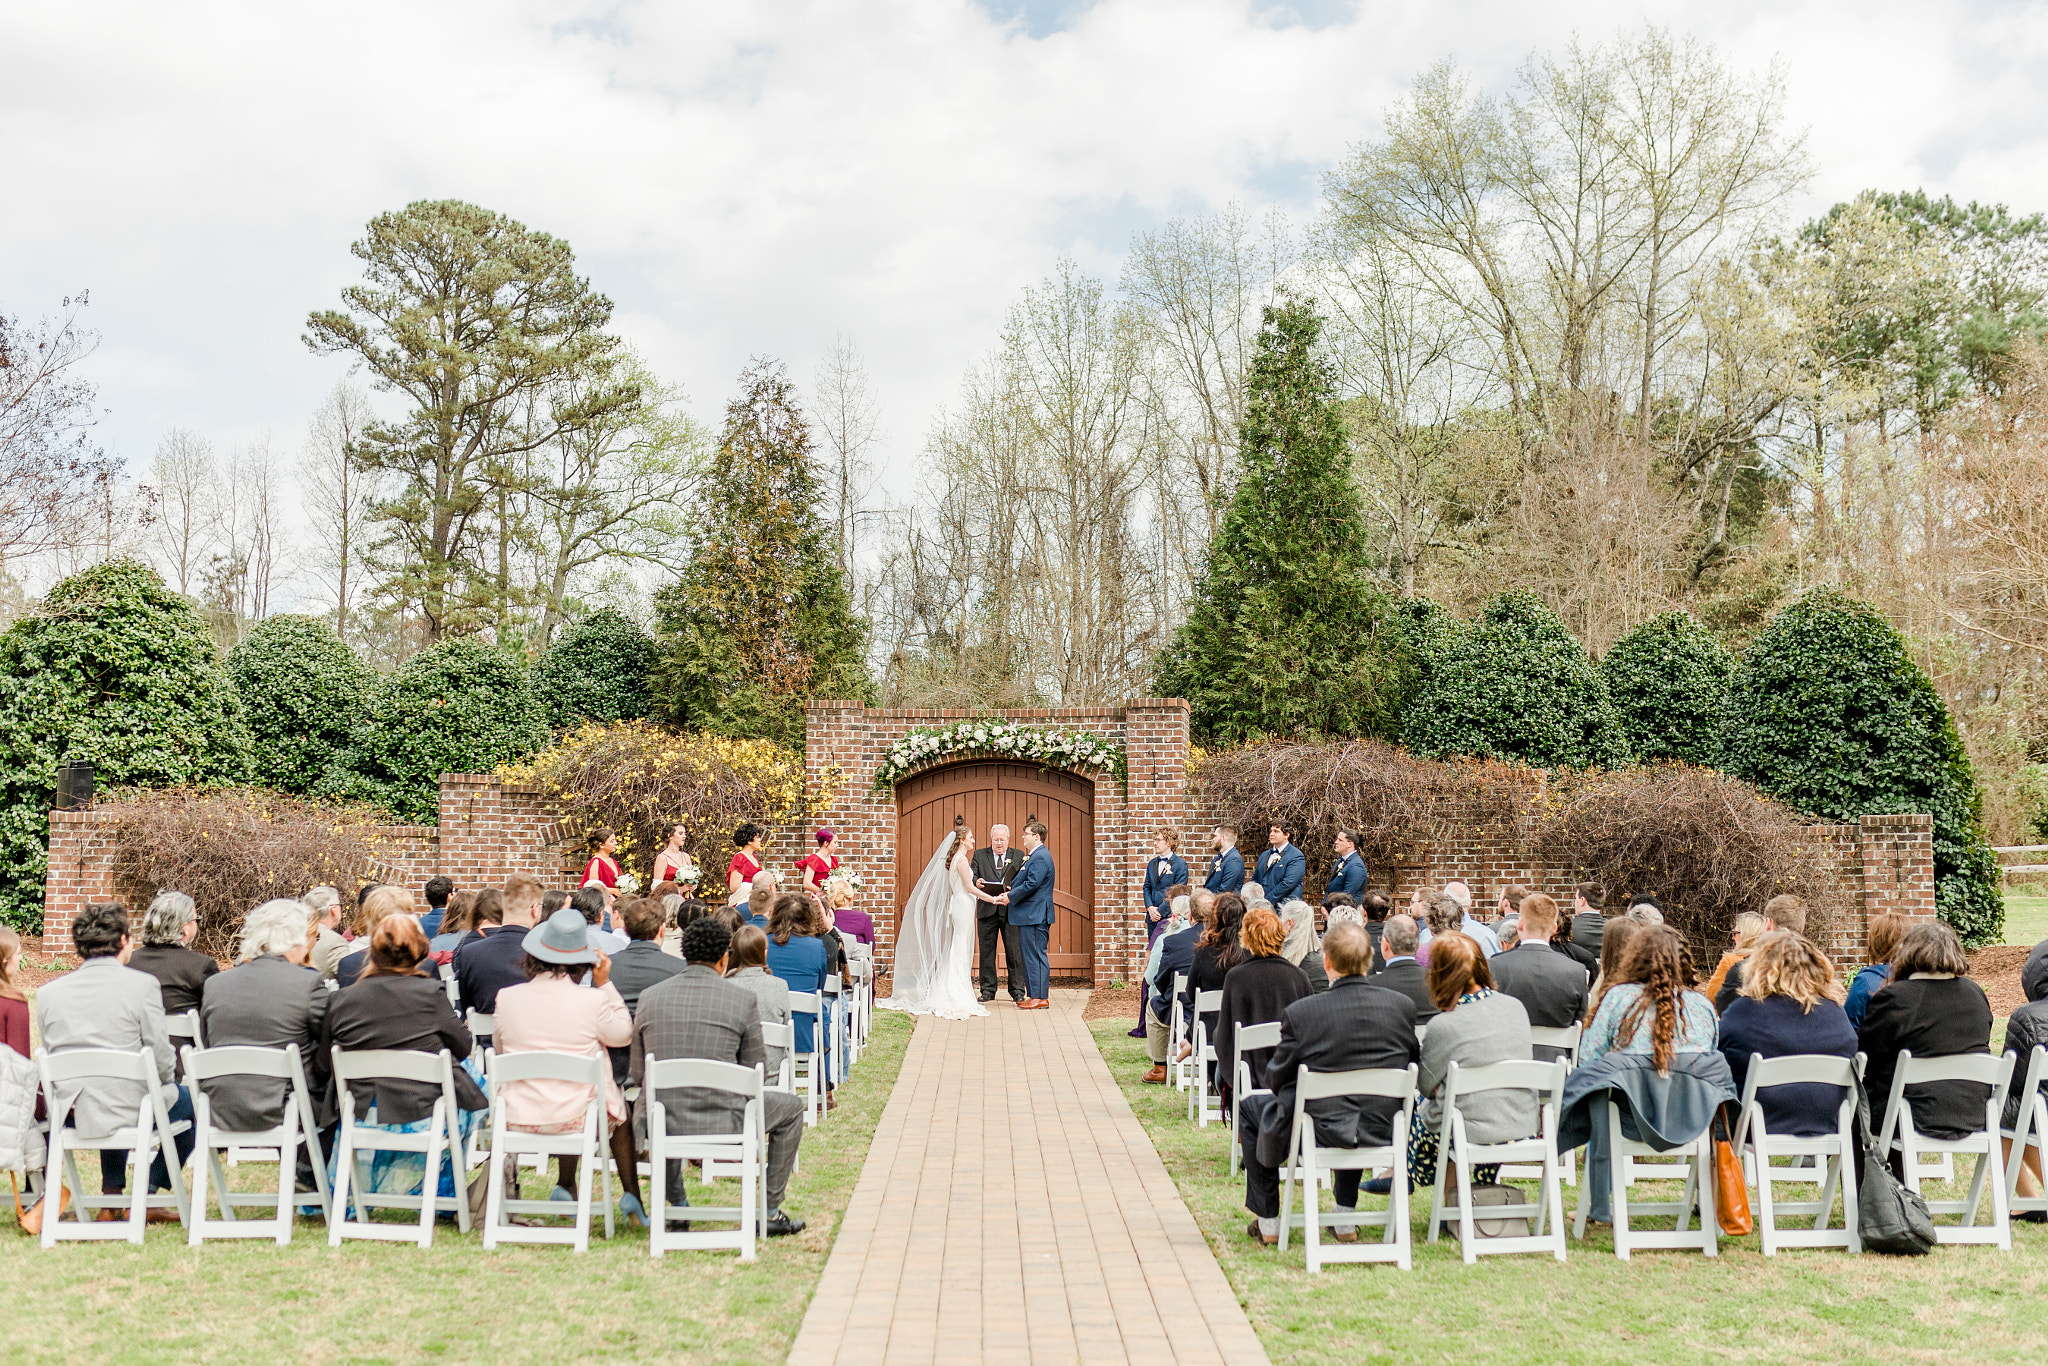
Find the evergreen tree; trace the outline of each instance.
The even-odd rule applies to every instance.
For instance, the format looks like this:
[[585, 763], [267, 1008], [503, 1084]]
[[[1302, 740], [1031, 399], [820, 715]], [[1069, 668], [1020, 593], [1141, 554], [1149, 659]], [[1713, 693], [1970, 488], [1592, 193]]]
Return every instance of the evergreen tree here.
[[1544, 767], [1611, 767], [1626, 762], [1628, 748], [1598, 669], [1550, 608], [1528, 589], [1514, 589], [1494, 596], [1478, 619], [1462, 626], [1442, 622], [1427, 645], [1422, 681], [1406, 717], [1405, 742], [1415, 752], [1429, 758], [1480, 757]]
[[373, 672], [324, 622], [300, 614], [264, 618], [228, 655], [226, 663], [248, 720], [254, 745], [252, 774], [260, 784], [302, 794], [313, 790], [338, 753], [350, 746], [360, 725], [364, 706], [376, 680]]
[[1731, 688], [1723, 739], [1725, 768], [1802, 811], [1840, 822], [1871, 814], [1931, 813], [1938, 911], [1970, 947], [1997, 942], [2004, 923], [1999, 867], [1983, 828], [1981, 792], [1954, 721], [1934, 684], [1912, 659], [1904, 639], [1875, 609], [1831, 586], [1812, 590], [1774, 616], [1743, 655]]
[[605, 608], [587, 616], [562, 635], [541, 658], [535, 669], [535, 689], [553, 727], [566, 728], [588, 720], [606, 722], [642, 718], [648, 714], [647, 674], [654, 660], [654, 644], [646, 632], [616, 609]]
[[796, 748], [803, 744], [803, 705], [810, 698], [874, 699], [865, 664], [867, 623], [855, 615], [820, 508], [822, 497], [810, 428], [782, 364], [761, 358], [741, 375], [741, 393], [727, 406], [725, 426], [707, 480], [711, 500], [699, 519], [691, 560], [677, 581], [659, 591], [655, 599], [657, 659], [649, 681], [653, 715], [667, 724], [737, 736], [769, 738]]
[[1734, 662], [1727, 650], [1687, 611], [1670, 611], [1648, 620], [1615, 641], [1599, 668], [1632, 754], [1640, 761], [1672, 760], [1713, 767], [1720, 759], [1720, 734]]
[[1234, 742], [1265, 735], [1388, 735], [1397, 725], [1408, 635], [1369, 576], [1368, 537], [1359, 497], [1349, 477], [1349, 454], [1331, 365], [1316, 351], [1322, 323], [1311, 302], [1292, 300], [1266, 308], [1248, 382], [1236, 488], [1184, 621], [1158, 665], [1158, 691], [1189, 699], [1193, 732], [1206, 741]]
[[93, 567], [57, 584], [35, 612], [0, 634], [0, 921], [33, 933], [40, 924], [47, 861], [48, 805], [60, 761], [91, 761], [99, 787], [205, 785], [248, 780], [252, 740], [238, 698], [206, 625], [190, 602], [167, 589], [155, 571], [133, 560], [116, 560]]

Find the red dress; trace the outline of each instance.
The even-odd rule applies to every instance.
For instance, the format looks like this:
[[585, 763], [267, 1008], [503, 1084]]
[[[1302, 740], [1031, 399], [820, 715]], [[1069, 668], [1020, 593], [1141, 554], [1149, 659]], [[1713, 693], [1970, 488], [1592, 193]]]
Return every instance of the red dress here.
[[728, 886], [736, 873], [742, 884], [750, 883], [761, 870], [762, 865], [743, 849], [735, 853], [728, 870]]
[[819, 853], [814, 853], [808, 857], [797, 862], [796, 867], [800, 878], [807, 868], [815, 873], [814, 884], [821, 892], [827, 880], [836, 871], [840, 861], [836, 855], [831, 856], [828, 862], [825, 856]]
[[609, 889], [616, 891], [619, 872], [618, 865], [606, 855], [599, 854], [593, 857], [585, 870], [579, 886], [588, 886], [594, 879]]

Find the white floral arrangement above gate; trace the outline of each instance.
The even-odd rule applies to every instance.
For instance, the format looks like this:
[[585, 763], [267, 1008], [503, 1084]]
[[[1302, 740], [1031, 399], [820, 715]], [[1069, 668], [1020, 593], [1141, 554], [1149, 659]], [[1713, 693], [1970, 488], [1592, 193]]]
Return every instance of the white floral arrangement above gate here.
[[1113, 775], [1121, 786], [1126, 780], [1127, 762], [1125, 748], [1095, 733], [1041, 729], [1007, 722], [963, 721], [946, 727], [911, 731], [889, 748], [875, 772], [874, 791], [888, 792], [912, 771], [941, 759], [974, 756], [997, 756], [1035, 762], [1050, 768], [1091, 769]]

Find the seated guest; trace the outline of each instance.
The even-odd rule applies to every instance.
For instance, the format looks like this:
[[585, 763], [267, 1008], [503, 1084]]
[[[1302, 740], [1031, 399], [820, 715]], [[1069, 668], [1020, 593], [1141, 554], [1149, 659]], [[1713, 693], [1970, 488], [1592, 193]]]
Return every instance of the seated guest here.
[[1665, 923], [1662, 911], [1652, 895], [1645, 893], [1638, 893], [1632, 898], [1626, 913], [1629, 919], [1641, 924], [1661, 925]]
[[[443, 986], [426, 973], [427, 942], [416, 919], [403, 913], [381, 918], [370, 940], [367, 965], [356, 981], [333, 995], [321, 1024], [321, 1050], [448, 1052], [456, 1063], [453, 1074], [458, 1112], [456, 1135], [465, 1142], [488, 1105], [479, 1083], [482, 1073], [470, 1033], [449, 1002]], [[357, 1126], [402, 1133], [424, 1132], [443, 1093], [439, 1083], [369, 1078], [348, 1082], [349, 1098]], [[371, 1163], [373, 1190], [384, 1193], [421, 1194], [424, 1181], [424, 1154], [390, 1154], [394, 1160]], [[444, 1159], [435, 1196], [443, 1199], [456, 1194], [456, 1174]], [[337, 1156], [330, 1153], [330, 1182]]]
[[[127, 966], [133, 948], [126, 909], [115, 903], [90, 903], [72, 924], [72, 937], [82, 966], [45, 984], [36, 992], [36, 1019], [42, 1047], [53, 1055], [78, 1049], [149, 1050], [161, 1095], [175, 1132], [173, 1149], [181, 1168], [191, 1153], [193, 1112], [187, 1089], [175, 1083], [175, 1058], [165, 1027], [161, 985], [158, 979]], [[50, 1123], [66, 1123], [88, 1138], [132, 1126], [147, 1094], [140, 1083], [98, 1078], [60, 1082], [50, 1100]], [[113, 1195], [125, 1192], [129, 1150], [101, 1149], [101, 1193]], [[161, 1146], [148, 1173], [150, 1193], [171, 1189], [169, 1170]], [[176, 1209], [150, 1209], [149, 1222], [178, 1222]], [[120, 1217], [108, 1209], [102, 1219]]]
[[[1910, 1051], [1915, 1059], [1989, 1052], [1992, 1013], [1983, 989], [1967, 976], [1968, 964], [1953, 928], [1939, 921], [1921, 921], [1905, 932], [1893, 961], [1894, 980], [1872, 996], [1857, 1042], [1868, 1058], [1864, 1082], [1873, 1111], [1872, 1124], [1881, 1123], [1901, 1051]], [[1966, 1080], [1911, 1084], [1903, 1091], [1917, 1131], [1924, 1136], [1955, 1140], [1983, 1130], [1987, 1085]], [[1901, 1174], [1896, 1153], [1891, 1155], [1896, 1175]]]
[[1503, 884], [1495, 903], [1496, 915], [1496, 923], [1507, 920], [1519, 920], [1522, 903], [1530, 894], [1530, 890], [1527, 886], [1517, 883]]
[[849, 934], [860, 943], [872, 947], [875, 941], [873, 922], [869, 914], [855, 908], [855, 894], [850, 882], [843, 877], [833, 877], [825, 884], [835, 926], [843, 933]]
[[160, 985], [163, 1011], [168, 1015], [181, 1014], [199, 1007], [206, 981], [220, 970], [214, 958], [189, 949], [198, 929], [192, 898], [180, 892], [159, 892], [143, 916], [140, 945], [130, 955], [127, 966], [156, 978]]
[[1386, 962], [1382, 941], [1386, 921], [1392, 912], [1390, 899], [1383, 893], [1369, 890], [1360, 898], [1359, 908], [1363, 916], [1363, 922], [1373, 947], [1373, 963], [1371, 971], [1376, 973], [1384, 969]]
[[[1330, 925], [1322, 945], [1331, 980], [1330, 990], [1295, 1000], [1282, 1015], [1281, 1041], [1267, 1061], [1263, 1082], [1275, 1094], [1245, 1097], [1239, 1104], [1247, 1208], [1255, 1217], [1247, 1234], [1270, 1246], [1278, 1240], [1279, 1170], [1290, 1159], [1297, 1079], [1301, 1068], [1324, 1073], [1369, 1069], [1402, 1069], [1420, 1060], [1414, 1004], [1404, 994], [1381, 987], [1365, 977], [1372, 944], [1361, 926], [1343, 922]], [[1309, 1101], [1307, 1111], [1318, 1146], [1338, 1149], [1387, 1145], [1400, 1102], [1392, 1098], [1338, 1097]], [[1339, 1212], [1355, 1212], [1362, 1173], [1354, 1169], [1334, 1172], [1334, 1205]], [[1356, 1228], [1337, 1228], [1337, 1241], [1356, 1241]]]
[[[1270, 908], [1249, 909], [1240, 925], [1241, 960], [1226, 971], [1214, 1037], [1217, 1065], [1217, 1083], [1223, 1114], [1231, 1113], [1236, 1032], [1239, 1027], [1280, 1021], [1287, 1006], [1312, 993], [1305, 975], [1282, 955], [1285, 935], [1282, 923]], [[1254, 1050], [1244, 1055], [1253, 1077], [1263, 1076], [1267, 1050]]]
[[[595, 949], [607, 955], [617, 953], [627, 945], [628, 936], [603, 928], [602, 923], [612, 908], [613, 892], [602, 885], [591, 885], [578, 889], [568, 897], [568, 904], [578, 911], [591, 930], [590, 942]], [[537, 924], [553, 918], [554, 912], [547, 909], [544, 898]]]
[[[1868, 924], [1867, 950], [1869, 961], [1859, 969], [1850, 985], [1844, 1009], [1851, 1026], [1859, 1029], [1867, 1015], [1870, 1000], [1892, 977], [1891, 962], [1905, 933], [1912, 923], [1911, 919], [1901, 914], [1887, 912], [1871, 917]], [[2022, 989], [2030, 989], [2027, 977], [2022, 973]]]
[[[1792, 894], [1781, 894], [1770, 899], [1764, 909], [1764, 931], [1786, 930], [1799, 935], [1805, 935], [1807, 909], [1803, 901]], [[1740, 992], [1744, 970], [1743, 964], [1739, 961], [1729, 965], [1719, 989], [1711, 998], [1717, 1011], [1725, 1011]]]
[[1461, 914], [1460, 923], [1454, 928], [1476, 942], [1489, 959], [1500, 951], [1497, 938], [1492, 928], [1472, 913], [1474, 898], [1470, 886], [1462, 880], [1454, 879], [1445, 884], [1444, 892], [1458, 904]]
[[[1782, 930], [1764, 933], [1754, 941], [1752, 953], [1744, 959], [1745, 977], [1741, 995], [1720, 1015], [1719, 1044], [1738, 1090], [1744, 1085], [1752, 1054], [1768, 1058], [1808, 1054], [1853, 1058], [1858, 1050], [1857, 1036], [1839, 1002], [1844, 994], [1830, 961], [1803, 936]], [[1777, 1136], [1815, 1136], [1835, 1134], [1844, 1088], [1803, 1082], [1761, 1089], [1757, 1097], [1770, 1133]]]
[[1731, 948], [1724, 952], [1701, 991], [1711, 999], [1717, 999], [1730, 967], [1748, 957], [1756, 940], [1764, 931], [1764, 917], [1757, 912], [1745, 911], [1735, 916], [1731, 926]]
[[[332, 1097], [331, 1058], [320, 1045], [322, 1024], [333, 994], [308, 962], [313, 917], [302, 902], [278, 898], [254, 908], [244, 921], [237, 966], [208, 980], [201, 1009], [202, 1033], [209, 1047], [236, 1045], [278, 1048], [297, 1044], [321, 1141], [321, 1160], [332, 1150], [332, 1134], [336, 1119]], [[202, 1082], [215, 1126], [230, 1131], [249, 1132], [272, 1128], [282, 1123], [285, 1081], [237, 1074]], [[312, 1189], [311, 1161], [301, 1153], [301, 1189]]]
[[[800, 893], [777, 896], [772, 907], [767, 933], [766, 967], [793, 992], [815, 994], [821, 992], [828, 967], [829, 952], [812, 902]], [[812, 1053], [816, 1028], [827, 1023], [810, 1011], [793, 1012], [794, 1046], [799, 1055]], [[828, 1092], [827, 1108], [836, 1108], [836, 1102]], [[755, 882], [758, 887], [764, 875], [757, 875]]]
[[[1164, 900], [1157, 908], [1158, 920], [1150, 923], [1146, 953], [1147, 969], [1156, 960], [1158, 945], [1165, 935], [1186, 928], [1187, 918], [1175, 910], [1176, 905], [1184, 905], [1192, 889], [1185, 881], [1168, 886]], [[1153, 1014], [1150, 972], [1141, 972], [1138, 1023], [1128, 1033], [1129, 1038], [1149, 1038], [1149, 1022]]]
[[[480, 893], [476, 909], [480, 937], [464, 941], [452, 959], [463, 1005], [484, 1015], [494, 1015], [497, 995], [500, 989], [525, 983], [523, 939], [535, 924], [542, 905], [541, 888], [536, 880], [523, 874], [511, 877], [497, 896], [493, 888]], [[491, 924], [482, 918], [494, 914], [502, 917], [503, 924]]]
[[437, 966], [452, 963], [454, 952], [464, 940], [468, 938], [473, 928], [475, 908], [480, 894], [472, 889], [452, 893], [436, 934], [429, 938], [430, 957]]
[[1428, 989], [1425, 971], [1417, 959], [1419, 932], [1414, 917], [1403, 914], [1390, 917], [1385, 923], [1380, 945], [1386, 956], [1386, 966], [1375, 977], [1375, 984], [1405, 995], [1415, 1007], [1417, 1019], [1426, 1021], [1438, 1012]]
[[333, 979], [340, 960], [352, 949], [349, 941], [340, 932], [343, 911], [340, 894], [334, 887], [317, 886], [310, 889], [301, 899], [308, 907], [318, 927], [318, 932], [310, 964], [326, 979]]
[[1604, 937], [1607, 921], [1604, 910], [1605, 893], [1601, 883], [1581, 882], [1575, 888], [1574, 909], [1569, 938], [1574, 945], [1604, 961]]
[[1606, 921], [1603, 931], [1599, 971], [1594, 980], [1588, 1018], [1598, 1009], [1602, 994], [1609, 984], [1623, 979], [1618, 975], [1631, 939], [1643, 927], [1622, 915]]
[[0, 925], [0, 1041], [26, 1059], [33, 1056], [32, 1034], [27, 994], [22, 973], [23, 945], [18, 932]]
[[1166, 1062], [1170, 1051], [1179, 1041], [1170, 1037], [1174, 980], [1178, 975], [1190, 971], [1195, 945], [1201, 934], [1206, 916], [1213, 914], [1214, 893], [1198, 891], [1173, 902], [1173, 918], [1167, 931], [1154, 940], [1146, 970], [1147, 1008], [1151, 1016], [1145, 1033], [1147, 1054], [1151, 1067], [1141, 1079], [1142, 1084], [1163, 1085], [1168, 1080]]
[[437, 874], [424, 884], [423, 895], [428, 908], [419, 916], [422, 930], [430, 942], [441, 932], [449, 901], [455, 889], [453, 880], [444, 875]]
[[[743, 1121], [743, 1103], [721, 1093], [680, 1089], [651, 1094], [645, 1087], [647, 1059], [700, 1058], [752, 1067], [766, 1062], [756, 994], [721, 977], [728, 964], [730, 934], [719, 921], [707, 917], [693, 922], [683, 934], [684, 971], [645, 990], [632, 1025], [630, 1080], [643, 1087], [635, 1118], [637, 1132], [645, 1138], [651, 1100], [663, 1103], [669, 1134], [738, 1133]], [[771, 1090], [763, 1096], [762, 1109], [768, 1147], [767, 1202], [771, 1213], [765, 1230], [771, 1237], [800, 1233], [805, 1223], [783, 1210], [788, 1182], [797, 1160], [804, 1125], [804, 1103], [795, 1094]], [[670, 1162], [665, 1178], [668, 1200], [675, 1205], [687, 1202], [683, 1162]]]
[[1427, 923], [1423, 928], [1428, 932], [1419, 936], [1419, 945], [1416, 957], [1419, 965], [1426, 968], [1430, 960], [1429, 947], [1436, 935], [1448, 933], [1461, 933], [1465, 917], [1465, 911], [1462, 905], [1445, 890], [1425, 896]]
[[[1434, 1186], [1444, 1119], [1441, 1096], [1451, 1063], [1471, 1068], [1500, 1061], [1529, 1060], [1532, 1048], [1529, 1017], [1519, 999], [1493, 989], [1487, 957], [1479, 943], [1454, 930], [1435, 938], [1427, 976], [1431, 997], [1439, 1013], [1431, 1018], [1422, 1046], [1418, 1089], [1424, 1100], [1412, 1116], [1408, 1150], [1409, 1179], [1416, 1188]], [[1536, 1134], [1538, 1103], [1531, 1092], [1504, 1090], [1480, 1093], [1461, 1105], [1469, 1141], [1478, 1144], [1506, 1142]], [[1470, 1175], [1475, 1182], [1492, 1183], [1498, 1176], [1498, 1165], [1477, 1165]], [[1383, 1193], [1377, 1182], [1368, 1189]]]
[[[2022, 986], [2029, 999], [2010, 1014], [2004, 1038], [2004, 1051], [2016, 1054], [2015, 1068], [2002, 1122], [2006, 1130], [2014, 1130], [2020, 1121], [2022, 1107], [2032, 1104], [2033, 1097], [2022, 1093], [2031, 1054], [2036, 1046], [2048, 1044], [2048, 984], [2039, 976], [2022, 974]], [[2039, 1148], [2030, 1142], [2023, 1155], [2016, 1194], [2030, 1198], [2040, 1195], [2043, 1183]], [[2048, 1215], [2036, 1210], [2012, 1216], [2034, 1222], [2048, 1222]], [[1906, 919], [1887, 915], [1872, 918], [1871, 941], [1875, 944], [1878, 919]], [[2011, 1139], [2002, 1139], [2004, 1160], [2011, 1162]], [[2048, 1094], [2048, 1079], [2044, 1079], [2042, 1090]]]
[[[732, 933], [726, 979], [753, 991], [757, 999], [761, 1023], [791, 1024], [789, 984], [767, 970], [768, 936], [752, 925], [743, 925]], [[778, 1045], [764, 1044], [766, 1072], [771, 1079], [777, 1076], [786, 1050]]]
[[[1658, 1071], [1667, 1071], [1673, 1054], [1714, 1052], [1718, 1043], [1718, 1022], [1710, 1000], [1687, 987], [1686, 954], [1683, 938], [1668, 926], [1640, 924], [1618, 916], [1604, 926], [1603, 959], [1610, 966], [1579, 1049], [1578, 1064], [1582, 1068], [1613, 1052], [1650, 1054]], [[1604, 1123], [1592, 1128], [1585, 1179], [1591, 1220], [1611, 1223], [1610, 1151]], [[1622, 950], [1615, 959], [1607, 957], [1619, 944]]]
[[666, 924], [665, 910], [657, 900], [625, 898], [616, 907], [628, 938], [625, 948], [611, 956], [609, 980], [618, 991], [629, 1012], [636, 1010], [639, 997], [649, 987], [682, 971], [680, 959], [662, 951], [659, 941]]
[[[631, 1041], [631, 1015], [610, 977], [610, 960], [590, 943], [594, 933], [581, 908], [564, 908], [522, 937], [524, 983], [500, 988], [496, 1003], [493, 1046], [500, 1056], [526, 1052], [552, 1052], [603, 1058], [606, 1048], [627, 1048]], [[538, 1079], [507, 1084], [504, 1094], [506, 1125], [527, 1132], [559, 1134], [581, 1131], [593, 1095], [590, 1087], [569, 1081]], [[624, 1190], [619, 1209], [643, 1228], [647, 1220], [639, 1195], [637, 1156], [621, 1091], [607, 1065], [603, 1075], [604, 1105], [611, 1149]], [[558, 1155], [557, 1186], [551, 1198], [574, 1201], [581, 1159], [571, 1154]], [[578, 981], [588, 971], [591, 986]]]
[[765, 872], [755, 878], [745, 904], [745, 917], [747, 922], [765, 930], [779, 895], [774, 874]]
[[366, 970], [369, 960], [369, 948], [378, 925], [390, 915], [411, 914], [410, 894], [403, 888], [381, 885], [371, 888], [358, 907], [355, 939], [351, 952], [338, 963], [335, 978], [340, 987], [348, 987]]
[[[1570, 958], [1552, 951], [1550, 941], [1559, 929], [1560, 910], [1555, 900], [1545, 894], [1527, 894], [1521, 899], [1517, 946], [1493, 958], [1488, 965], [1495, 989], [1523, 1004], [1530, 1025], [1548, 1028], [1565, 1028], [1585, 1020], [1589, 1004], [1590, 983], [1585, 969]], [[1532, 1056], [1546, 1062], [1568, 1054], [1561, 1048], [1542, 1044]]]
[[[1226, 893], [1218, 896], [1214, 906], [1215, 918], [1196, 941], [1188, 972], [1188, 981], [1182, 999], [1183, 1018], [1188, 1022], [1189, 1038], [1181, 1044], [1180, 1056], [1184, 1056], [1191, 1050], [1194, 1030], [1197, 1023], [1195, 1003], [1200, 992], [1221, 990], [1228, 970], [1242, 960], [1244, 952], [1239, 936], [1242, 921], [1247, 911], [1247, 903], [1242, 897]], [[1213, 1042], [1217, 1025], [1216, 1013], [1212, 1011], [1203, 1015], [1200, 1022]]]
[[1278, 909], [1285, 936], [1280, 955], [1301, 970], [1308, 982], [1312, 992], [1327, 990], [1328, 981], [1315, 928], [1314, 910], [1305, 902], [1297, 899]]

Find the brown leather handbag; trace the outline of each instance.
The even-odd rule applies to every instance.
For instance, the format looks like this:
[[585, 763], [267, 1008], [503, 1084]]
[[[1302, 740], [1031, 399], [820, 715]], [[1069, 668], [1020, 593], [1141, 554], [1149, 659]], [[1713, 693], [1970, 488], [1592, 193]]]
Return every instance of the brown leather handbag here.
[[1733, 1237], [1748, 1235], [1754, 1228], [1742, 1162], [1732, 1145], [1733, 1125], [1729, 1107], [1725, 1103], [1717, 1114], [1713, 1128], [1715, 1199], [1719, 1228], [1722, 1235]]

